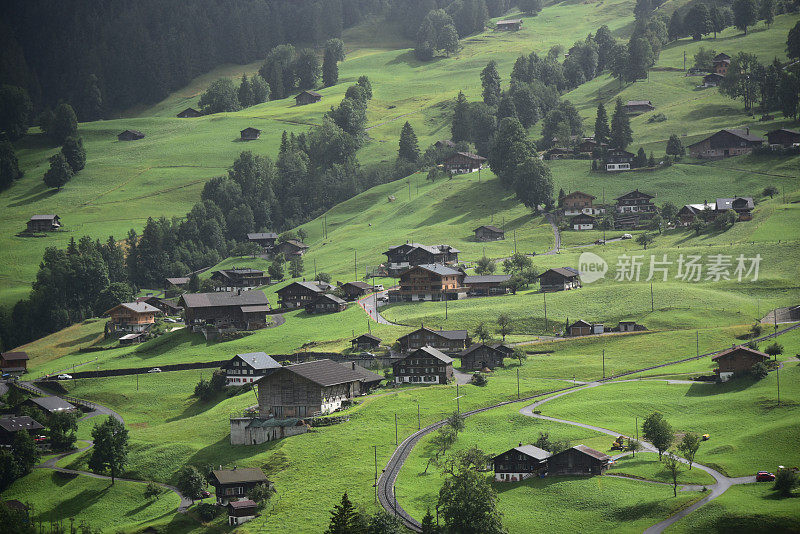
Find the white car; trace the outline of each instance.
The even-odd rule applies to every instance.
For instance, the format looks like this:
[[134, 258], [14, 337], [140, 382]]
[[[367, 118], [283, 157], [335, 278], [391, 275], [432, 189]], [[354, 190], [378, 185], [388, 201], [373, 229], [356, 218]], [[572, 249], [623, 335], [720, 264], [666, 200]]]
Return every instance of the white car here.
[[632, 235], [627, 233], [621, 236], [621, 239], [632, 239]]
[[384, 286], [381, 284], [377, 284], [379, 285], [375, 285], [374, 288], [375, 291], [384, 291]]
[[163, 371], [160, 368], [156, 367], [157, 368], [153, 368], [147, 371], [149, 373], [159, 373]]
[[56, 378], [59, 380], [65, 380], [74, 378], [71, 375], [67, 374], [61, 374]]

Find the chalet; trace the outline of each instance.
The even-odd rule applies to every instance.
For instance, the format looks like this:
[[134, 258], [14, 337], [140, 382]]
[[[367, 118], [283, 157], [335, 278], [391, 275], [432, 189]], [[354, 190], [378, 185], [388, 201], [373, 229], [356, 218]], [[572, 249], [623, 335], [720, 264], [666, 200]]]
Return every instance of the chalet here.
[[596, 222], [596, 218], [589, 215], [583, 214], [573, 216], [569, 223], [573, 230], [590, 230], [594, 229]]
[[657, 211], [656, 207], [652, 202], [653, 196], [642, 192], [637, 189], [626, 194], [616, 198], [616, 209], [617, 213], [622, 214], [640, 213], [655, 214]]
[[263, 327], [266, 323], [266, 316], [270, 309], [268, 299], [262, 290], [240, 290], [232, 292], [195, 293], [187, 293], [181, 296], [179, 303], [184, 309], [185, 324], [195, 331], [199, 331], [205, 326], [212, 326], [219, 329], [232, 330], [250, 330]]
[[690, 154], [693, 158], [712, 159], [716, 159], [752, 153], [753, 149], [762, 145], [764, 140], [758, 136], [750, 134], [749, 128], [743, 129], [724, 129], [706, 138], [687, 147]]
[[453, 353], [459, 352], [471, 344], [467, 330], [433, 330], [423, 326], [416, 330], [397, 339], [400, 346], [401, 352], [410, 352], [425, 346], [433, 347], [444, 352]]
[[27, 224], [27, 232], [46, 232], [58, 230], [61, 226], [59, 215], [51, 214], [46, 215], [32, 215]]
[[603, 162], [605, 163], [607, 172], [622, 171], [630, 170], [631, 164], [634, 160], [635, 156], [633, 153], [623, 150], [616, 149], [607, 151]]
[[737, 213], [739, 221], [747, 221], [752, 219], [752, 211], [754, 208], [754, 202], [752, 197], [738, 197], [734, 198], [720, 198], [716, 199], [716, 212], [723, 212], [733, 210]]
[[263, 417], [273, 417], [277, 418], [296, 417], [302, 418], [336, 411], [342, 407], [342, 403], [360, 395], [362, 375], [340, 364], [328, 359], [323, 359], [283, 367], [258, 380], [258, 393], [259, 415]]
[[437, 148], [448, 148], [453, 149], [456, 147], [456, 143], [455, 143], [451, 140], [439, 140], [434, 143], [434, 147]]
[[444, 162], [444, 169], [453, 174], [470, 173], [479, 170], [486, 161], [486, 158], [467, 152], [457, 152]]
[[315, 282], [295, 281], [285, 286], [276, 292], [279, 298], [278, 303], [281, 308], [299, 308], [304, 307], [314, 301], [320, 295], [324, 292], [323, 288]]
[[156, 297], [154, 296], [150, 296], [137, 299], [137, 302], [143, 302], [156, 308], [165, 315], [174, 316], [180, 315], [182, 309], [175, 300]]
[[467, 290], [462, 283], [465, 276], [463, 272], [439, 263], [412, 266], [400, 274], [399, 289], [388, 291], [389, 302], [437, 301], [445, 300], [456, 300], [466, 297]]
[[520, 442], [519, 446], [494, 457], [493, 462], [496, 482], [511, 482], [520, 481], [533, 476], [538, 476], [544, 474], [547, 470], [547, 461], [551, 454], [550, 452], [531, 445], [523, 445]]
[[511, 275], [475, 275], [464, 277], [462, 282], [467, 291], [468, 296], [490, 296], [506, 294], [509, 290], [505, 285], [510, 279]]
[[594, 137], [586, 137], [581, 139], [580, 143], [576, 144], [576, 152], [585, 154], [592, 153], [597, 149], [600, 148], [605, 148], [608, 146], [607, 143], [598, 143]]
[[677, 216], [679, 223], [683, 226], [689, 226], [698, 217], [708, 217], [712, 216], [715, 208], [715, 206], [709, 204], [706, 202], [702, 204], [689, 204], [685, 205], [678, 211]]
[[126, 332], [130, 333], [147, 331], [155, 322], [155, 315], [161, 312], [159, 309], [153, 306], [143, 302], [130, 302], [126, 303], [122, 303], [107, 311], [103, 314], [110, 316], [110, 327], [113, 332]]
[[505, 354], [504, 352], [484, 343], [476, 343], [459, 353], [461, 360], [461, 369], [467, 371], [481, 371], [488, 368], [492, 370], [498, 367], [503, 367]]
[[261, 469], [257, 468], [239, 468], [235, 467], [232, 469], [221, 469], [212, 470], [211, 475], [208, 480], [210, 485], [214, 487], [218, 505], [225, 505], [232, 501], [236, 501], [246, 497], [257, 485], [264, 484], [271, 485], [271, 483]]
[[130, 141], [143, 139], [146, 136], [141, 131], [128, 129], [122, 132], [117, 135], [119, 141]]
[[408, 268], [417, 265], [438, 263], [439, 264], [449, 264], [458, 262], [458, 255], [460, 251], [448, 245], [443, 244], [439, 245], [428, 246], [417, 243], [405, 243], [405, 244], [393, 246], [383, 254], [387, 256], [387, 270], [391, 276], [396, 276]]
[[44, 397], [32, 397], [27, 399], [23, 404], [27, 406], [41, 410], [47, 414], [50, 415], [57, 413], [76, 413], [80, 411], [72, 404], [56, 396], [46, 396]]
[[339, 285], [344, 295], [345, 300], [352, 301], [357, 299], [372, 292], [374, 288], [372, 285], [361, 281], [354, 281]]
[[575, 156], [575, 152], [572, 148], [562, 147], [554, 147], [545, 152], [545, 159], [550, 160], [570, 159]]
[[243, 524], [253, 519], [259, 515], [258, 510], [258, 504], [252, 500], [248, 499], [243, 500], [233, 501], [228, 502], [226, 507], [228, 514], [228, 522], [229, 526], [234, 526]]
[[188, 107], [176, 115], [179, 118], [196, 118], [202, 116], [202, 112], [199, 111], [192, 107]]
[[712, 61], [713, 63], [713, 70], [715, 74], [722, 76], [726, 75], [730, 66], [731, 58], [730, 56], [724, 53], [720, 53], [715, 56]]
[[264, 285], [270, 285], [270, 277], [260, 270], [249, 268], [234, 268], [230, 269], [224, 269], [212, 272], [210, 278], [219, 291], [233, 291], [239, 289], [252, 289]]
[[378, 348], [382, 340], [374, 335], [367, 333], [368, 334], [363, 334], [351, 340], [352, 348], [354, 350], [373, 350]]
[[772, 147], [779, 147], [788, 148], [800, 145], [800, 131], [791, 129], [783, 128], [774, 130], [767, 133], [768, 144]]
[[483, 225], [473, 230], [475, 237], [475, 241], [489, 241], [504, 240], [504, 230], [492, 225]]
[[710, 73], [703, 76], [703, 81], [702, 86], [707, 88], [710, 87], [717, 87], [721, 82], [724, 78], [724, 75], [719, 74], [715, 73]]
[[602, 208], [593, 206], [593, 202], [596, 198], [595, 196], [578, 191], [576, 191], [564, 196], [561, 202], [561, 206], [564, 216], [571, 216], [584, 214], [592, 216], [600, 214], [605, 211]]
[[714, 371], [720, 380], [724, 382], [734, 376], [739, 376], [748, 374], [756, 363], [762, 363], [769, 360], [770, 356], [763, 352], [744, 346], [735, 346], [719, 353], [712, 357], [712, 361], [717, 363], [718, 367]]
[[0, 418], [0, 445], [4, 445], [8, 446], [12, 445], [17, 432], [24, 430], [31, 434], [44, 428], [40, 423], [28, 416], [23, 416], [5, 415]]
[[236, 355], [221, 366], [222, 371], [226, 373], [226, 386], [240, 386], [253, 383], [277, 369], [281, 368], [280, 364], [264, 352], [254, 352], [252, 353], [245, 353]]
[[347, 307], [347, 302], [344, 300], [332, 294], [324, 293], [319, 295], [311, 302], [305, 305], [305, 309], [307, 313], [335, 313], [345, 311]]
[[650, 100], [630, 100], [632, 101], [627, 101], [623, 108], [624, 111], [629, 114], [638, 114], [654, 110], [655, 108]]
[[571, 337], [586, 336], [586, 335], [601, 334], [604, 332], [604, 324], [593, 324], [583, 320], [579, 320], [568, 326], [567, 336]]
[[190, 280], [190, 277], [170, 277], [165, 279], [165, 284], [164, 286], [166, 290], [172, 287], [182, 288], [188, 284]]
[[252, 127], [248, 127], [240, 131], [240, 139], [244, 141], [247, 140], [254, 140], [259, 139], [262, 130]]
[[505, 357], [512, 357], [514, 354], [514, 349], [511, 347], [503, 343], [494, 343], [489, 346], [503, 353]]
[[277, 240], [279, 236], [275, 233], [265, 233], [248, 233], [247, 236], [249, 242], [254, 243], [266, 249], [272, 248]]
[[295, 99], [297, 106], [305, 105], [314, 103], [318, 102], [322, 99], [322, 95], [314, 91], [306, 90], [296, 95]]
[[301, 241], [294, 239], [290, 239], [279, 243], [273, 249], [278, 253], [283, 254], [285, 258], [290, 259], [294, 257], [302, 256], [308, 249], [310, 247]]
[[549, 269], [539, 276], [540, 284], [540, 288], [542, 292], [550, 292], [567, 290], [580, 288], [581, 284], [579, 272], [574, 269], [566, 267]]
[[577, 445], [549, 457], [547, 471], [549, 475], [596, 475], [601, 474], [608, 468], [611, 457], [601, 452], [582, 445]]
[[522, 19], [510, 19], [506, 20], [502, 20], [497, 22], [495, 26], [496, 30], [507, 31], [516, 31], [520, 30], [523, 23]]
[[381, 375], [370, 371], [354, 362], [347, 361], [343, 362], [339, 362], [339, 364], [359, 375], [361, 385], [360, 390], [363, 395], [379, 385], [385, 378]]
[[396, 384], [410, 383], [447, 384], [453, 377], [452, 359], [437, 349], [429, 346], [423, 346], [393, 364], [393, 374]]
[[0, 353], [0, 368], [3, 373], [23, 373], [27, 371], [27, 364], [29, 357], [26, 352], [17, 351], [13, 352]]

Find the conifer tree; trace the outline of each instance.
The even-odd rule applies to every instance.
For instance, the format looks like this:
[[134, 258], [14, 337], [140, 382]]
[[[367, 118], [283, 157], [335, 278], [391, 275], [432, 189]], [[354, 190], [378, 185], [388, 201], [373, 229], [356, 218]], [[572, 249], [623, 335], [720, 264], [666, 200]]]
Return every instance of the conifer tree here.
[[625, 150], [632, 141], [632, 130], [630, 124], [629, 118], [624, 109], [621, 99], [617, 98], [614, 112], [612, 116], [610, 132], [610, 147], [616, 149]]
[[607, 113], [602, 102], [598, 104], [594, 129], [594, 139], [599, 147], [602, 143], [608, 143], [610, 134]]
[[238, 89], [238, 99], [241, 107], [244, 108], [251, 106], [253, 102], [253, 96], [251, 84], [247, 77], [246, 72], [242, 76], [240, 85]]
[[459, 92], [455, 106], [453, 120], [451, 128], [451, 138], [453, 142], [466, 141], [470, 141], [471, 137], [471, 128], [469, 112], [469, 105], [463, 92]]
[[501, 90], [501, 80], [497, 68], [497, 63], [492, 59], [483, 70], [480, 75], [483, 90], [482, 94], [484, 102], [487, 105], [493, 107], [499, 105]]
[[398, 154], [399, 158], [412, 162], [417, 162], [419, 158], [420, 154], [417, 137], [412, 127], [409, 122], [406, 122], [402, 129], [399, 144], [399, 150]]
[[331, 520], [325, 534], [350, 534], [356, 531], [357, 526], [358, 516], [356, 511], [346, 492], [342, 496], [341, 504], [335, 505], [334, 509], [331, 513]]

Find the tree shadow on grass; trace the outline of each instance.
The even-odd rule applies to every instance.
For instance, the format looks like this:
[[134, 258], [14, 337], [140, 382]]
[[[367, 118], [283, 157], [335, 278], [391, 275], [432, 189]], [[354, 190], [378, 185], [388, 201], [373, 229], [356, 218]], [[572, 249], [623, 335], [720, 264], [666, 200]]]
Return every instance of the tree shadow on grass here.
[[732, 379], [724, 383], [714, 384], [712, 387], [705, 383], [700, 383], [692, 384], [688, 389], [685, 396], [690, 397], [706, 397], [723, 394], [743, 391], [754, 385], [757, 381], [749, 377], [742, 377]]
[[498, 192], [499, 180], [490, 180], [472, 184], [470, 188], [465, 188], [453, 195], [438, 201], [431, 206], [431, 216], [417, 224], [415, 228], [423, 228], [447, 222], [455, 224], [478, 220], [484, 220], [493, 213], [508, 210], [518, 206], [518, 202], [512, 194], [504, 192], [502, 196], [498, 198]]
[[186, 407], [182, 413], [166, 420], [166, 422], [172, 422], [196, 416], [202, 414], [211, 409], [216, 407], [218, 403], [226, 398], [220, 393], [213, 400], [203, 401], [198, 399], [190, 405]]
[[[33, 187], [26, 193], [18, 197], [20, 200], [9, 204], [8, 207], [18, 207], [38, 202], [50, 197], [57, 193], [58, 189], [47, 188], [43, 186], [41, 187]], [[36, 189], [43, 189], [37, 192], [32, 192]]]
[[412, 68], [417, 68], [434, 64], [447, 58], [440, 56], [435, 57], [429, 61], [422, 61], [416, 58], [413, 49], [400, 54], [385, 64], [390, 65], [404, 64]]
[[727, 514], [722, 517], [706, 521], [696, 526], [695, 531], [700, 532], [717, 533], [724, 534], [722, 533], [738, 532], [780, 534], [783, 533], [797, 533], [800, 529], [800, 520], [788, 517], [778, 517], [760, 514], [744, 515]]
[[[256, 445], [231, 445], [229, 435], [227, 435], [215, 443], [199, 450], [190, 457], [185, 463], [189, 465], [209, 465], [218, 466], [222, 461], [224, 465], [240, 465], [241, 461], [272, 450], [278, 448], [283, 444], [283, 440], [270, 441]], [[294, 439], [292, 437], [283, 439]]]
[[95, 333], [90, 333], [83, 337], [68, 341], [63, 342], [56, 345], [55, 346], [60, 348], [67, 347], [78, 345], [92, 341], [97, 338], [99, 334]]
[[108, 485], [101, 490], [91, 490], [87, 489], [68, 499], [60, 502], [52, 509], [48, 512], [39, 515], [45, 520], [54, 521], [65, 520], [76, 515], [101, 500], [111, 488], [111, 482], [109, 480]]

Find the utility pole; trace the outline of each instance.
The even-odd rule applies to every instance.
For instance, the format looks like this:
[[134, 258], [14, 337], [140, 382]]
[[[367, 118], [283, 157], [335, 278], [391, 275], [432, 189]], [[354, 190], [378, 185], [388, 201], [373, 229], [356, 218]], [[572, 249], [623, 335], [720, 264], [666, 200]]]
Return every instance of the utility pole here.
[[699, 331], [700, 330], [696, 331], [696, 356], [699, 357]]
[[543, 295], [544, 305], [544, 309], [545, 329], [545, 333], [547, 333], [548, 327], [547, 317], [546, 300], [546, 293], [544, 290], [542, 293]]
[[396, 438], [396, 447], [398, 444], [398, 426], [397, 417], [397, 413], [395, 413], [395, 420]]
[[409, 189], [409, 201], [411, 201], [411, 183], [410, 179], [408, 183]]
[[[635, 420], [635, 432], [636, 440], [638, 443], [638, 417], [636, 417]], [[633, 452], [633, 456], [635, 459], [635, 449]]]
[[605, 379], [605, 350], [603, 347], [602, 352], [602, 361], [603, 375], [603, 379]]
[[139, 375], [137, 372], [136, 377], [136, 389], [138, 392], [139, 388]]
[[374, 478], [375, 498], [375, 502], [377, 502], [377, 482], [378, 478], [377, 457], [377, 445], [373, 445], [374, 451], [374, 459], [375, 473]]
[[445, 304], [445, 318], [447, 321], [448, 315], [448, 300], [446, 294], [444, 294]]
[[514, 253], [516, 256], [517, 252], [516, 233], [516, 232], [515, 228], [513, 232], [514, 246]]
[[[605, 247], [606, 237], [606, 224], [603, 224], [603, 244]], [[603, 208], [605, 211], [605, 206], [604, 187], [602, 190], [602, 196]]]
[[315, 257], [313, 260], [314, 272], [314, 279], [316, 282], [317, 278], [316, 261]]
[[685, 73], [686, 69], [686, 51], [684, 51], [683, 56], [683, 70]]
[[457, 389], [457, 398], [456, 396], [457, 404], [457, 413], [460, 414], [460, 404], [459, 385], [457, 381], [456, 385]]
[[357, 266], [357, 252], [358, 251], [354, 250], [354, 275], [356, 279], [358, 279]]
[[418, 406], [418, 432], [421, 428], [421, 424], [420, 407], [419, 402], [417, 402]]
[[516, 373], [517, 377], [517, 398], [520, 399], [520, 389], [519, 374], [519, 370], [518, 368]]
[[780, 394], [779, 379], [779, 375], [780, 363], [776, 369], [777, 390], [777, 403], [779, 407], [780, 405]]

